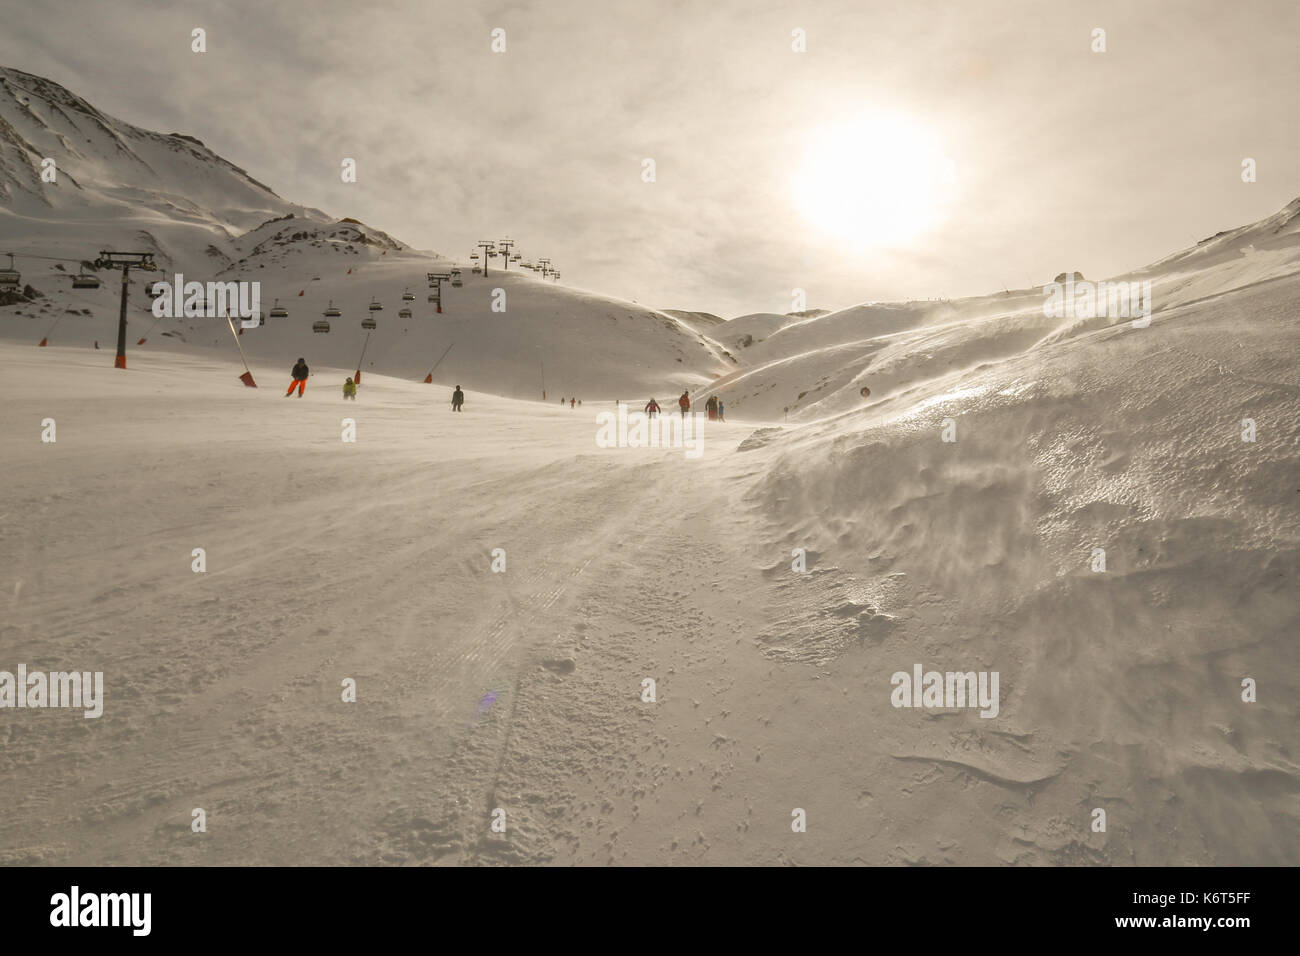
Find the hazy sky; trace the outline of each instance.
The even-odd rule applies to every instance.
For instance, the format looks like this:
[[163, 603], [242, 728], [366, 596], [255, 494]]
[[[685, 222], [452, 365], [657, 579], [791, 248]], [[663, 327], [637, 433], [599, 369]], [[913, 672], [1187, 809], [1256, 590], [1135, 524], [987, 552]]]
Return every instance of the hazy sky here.
[[[192, 134], [287, 199], [365, 221], [417, 247], [466, 256], [475, 240], [511, 235], [526, 258], [549, 255], [569, 283], [656, 306], [734, 314], [792, 309], [791, 289], [806, 289], [808, 308], [838, 308], [866, 300], [965, 295], [1040, 284], [1067, 268], [1095, 279], [1145, 264], [1217, 231], [1267, 216], [1300, 194], [1300, 4], [1293, 0], [1116, 0], [1009, 0], [768, 2], [741, 0], [493, 3], [488, 0], [134, 0], [0, 0], [0, 63], [52, 78], [112, 115], [148, 129]], [[357, 159], [359, 182], [344, 185], [338, 172], [344, 156]], [[207, 54], [189, 50], [193, 27], [207, 30]], [[1258, 182], [1240, 181], [1245, 157], [1257, 160]], [[1091, 52], [1093, 28], [1106, 30], [1106, 53]], [[492, 53], [492, 29], [506, 30], [506, 52]], [[654, 159], [656, 182], [642, 181], [645, 158]], [[806, 53], [792, 50], [794, 30], [805, 31]], [[916, 153], [942, 158], [939, 176]]]

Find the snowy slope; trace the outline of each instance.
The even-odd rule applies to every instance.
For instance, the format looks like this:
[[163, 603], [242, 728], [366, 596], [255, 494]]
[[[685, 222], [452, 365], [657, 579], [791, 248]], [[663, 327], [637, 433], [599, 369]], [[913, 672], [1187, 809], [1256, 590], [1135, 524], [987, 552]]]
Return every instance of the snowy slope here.
[[[13, 723], [0, 758], [0, 859], [12, 863], [1295, 864], [1300, 858], [1300, 770], [1295, 757], [1300, 519], [1294, 502], [1300, 463], [1299, 279], [1293, 277], [1158, 315], [1147, 330], [1120, 326], [1071, 337], [850, 413], [794, 427], [711, 426], [699, 461], [674, 450], [598, 449], [594, 414], [470, 392], [464, 416], [447, 411], [448, 389], [374, 374], [354, 404], [313, 383], [303, 400], [232, 387], [226, 355], [141, 350], [125, 375], [85, 350], [0, 343], [0, 371], [12, 394], [0, 432], [7, 453], [3, 640], [11, 663], [104, 670], [108, 705], [97, 722], [62, 712]], [[918, 665], [1000, 673], [1000, 713], [892, 708], [890, 676]], [[209, 838], [190, 839], [191, 807], [209, 810]], [[809, 833], [791, 837], [791, 807], [807, 810]], [[341, 679], [357, 680], [359, 703], [339, 702]], [[508, 811], [508, 835], [490, 833], [493, 809]], [[1241, 702], [1244, 677], [1259, 681], [1259, 702]], [[342, 417], [356, 419], [357, 443], [340, 442]], [[640, 701], [644, 677], [657, 679], [657, 704]], [[57, 421], [57, 444], [38, 440], [45, 417]], [[191, 572], [192, 548], [206, 548], [207, 572]], [[808, 573], [792, 572], [792, 549], [807, 551]], [[1245, 417], [1259, 424], [1255, 444], [1239, 439]], [[1097, 807], [1108, 811], [1107, 833], [1090, 830]], [[496, 547], [509, 557], [504, 574], [489, 571]], [[32, 774], [45, 782], [39, 801], [25, 797]], [[956, 442], [941, 441], [944, 418], [956, 420]]]
[[[255, 278], [292, 313], [239, 336], [261, 389], [241, 388], [235, 338], [215, 320], [151, 320], [135, 286], [127, 372], [111, 368], [117, 288], [72, 293], [57, 262], [21, 263], [39, 298], [0, 309], [3, 473], [0, 666], [104, 671], [104, 716], [52, 710], [5, 720], [0, 758], [0, 862], [12, 864], [902, 864], [1295, 865], [1300, 859], [1297, 758], [1300, 393], [1296, 205], [1133, 273], [1154, 283], [1153, 322], [1044, 319], [1039, 288], [961, 300], [865, 305], [819, 317], [746, 317], [764, 333], [736, 359], [723, 322], [714, 342], [685, 319], [514, 272], [465, 277], [435, 315], [422, 277], [455, 261], [412, 250], [368, 226], [282, 206], [216, 163], [231, 182], [197, 210], [125, 202], [104, 173], [86, 201], [41, 203], [9, 165], [0, 236], [23, 251], [82, 249], [148, 219], [150, 240], [191, 278]], [[610, 402], [702, 384], [725, 395], [730, 422], [707, 426], [701, 459], [676, 449], [599, 448], [597, 416]], [[924, 669], [999, 672], [999, 713], [892, 707], [892, 673]], [[358, 362], [370, 299], [382, 301], [357, 403], [343, 402], [338, 385]], [[282, 397], [290, 362], [303, 354], [316, 372], [303, 399]], [[309, 330], [330, 299], [345, 312], [324, 336]], [[52, 129], [59, 95], [47, 89], [32, 110]], [[447, 409], [451, 383], [469, 393], [464, 415]], [[192, 808], [208, 810], [208, 834], [190, 833]], [[453, 341], [433, 387], [419, 379]], [[406, 287], [417, 295], [410, 321], [396, 317]], [[791, 833], [794, 807], [808, 812], [808, 833]], [[356, 680], [358, 703], [340, 701], [343, 680]], [[497, 807], [509, 817], [505, 835], [489, 829]], [[1258, 701], [1242, 701], [1243, 679], [1258, 681]], [[1107, 832], [1092, 831], [1094, 809], [1108, 811]]]
[[[967, 299], [865, 304], [807, 320], [791, 321], [775, 316], [744, 317], [725, 324], [712, 336], [729, 345], [737, 345], [735, 331], [753, 332], [753, 344], [733, 351], [743, 366], [711, 387], [725, 399], [729, 417], [806, 420], [863, 408], [862, 386], [871, 389], [870, 402], [936, 385], [947, 376], [974, 370], [981, 364], [1028, 353], [1059, 340], [1127, 323], [1127, 319], [1104, 316], [1091, 318], [1049, 318], [1043, 314], [1044, 293], [1042, 288], [1006, 291]], [[1127, 282], [1150, 282], [1152, 307], [1156, 315], [1235, 290], [1280, 280], [1300, 272], [1300, 203], [1298, 199], [1270, 218], [1224, 233], [1143, 269], [1112, 279]]]

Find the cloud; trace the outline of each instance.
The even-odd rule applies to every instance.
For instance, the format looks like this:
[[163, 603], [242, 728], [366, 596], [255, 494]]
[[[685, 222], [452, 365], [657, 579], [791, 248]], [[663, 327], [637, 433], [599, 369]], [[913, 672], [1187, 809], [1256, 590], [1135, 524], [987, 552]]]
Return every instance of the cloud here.
[[[807, 7], [729, 0], [643, 4], [569, 2], [442, 5], [419, 2], [143, 2], [88, 18], [81, 0], [49, 0], [6, 13], [0, 63], [48, 76], [115, 116], [148, 128], [191, 133], [289, 200], [362, 219], [418, 247], [464, 256], [475, 239], [512, 234], [524, 256], [550, 255], [571, 282], [655, 305], [730, 313], [782, 309], [794, 284], [808, 290], [810, 307], [838, 307], [869, 299], [978, 293], [1077, 267], [1099, 274], [1135, 267], [1211, 232], [1265, 215], [1295, 196], [1300, 145], [1289, 118], [1300, 112], [1300, 74], [1289, 46], [1300, 25], [1294, 3], [1045, 4], [1020, 1], [964, 5], [827, 3]], [[902, 110], [934, 129], [958, 167], [961, 188], [942, 227], [907, 246], [858, 255], [810, 229], [792, 203], [785, 183], [811, 130], [846, 116], [866, 103]], [[1261, 159], [1261, 183], [1242, 187], [1235, 171], [1247, 154]], [[343, 185], [337, 172], [344, 156], [358, 160], [359, 182]], [[1089, 52], [1090, 30], [1108, 29], [1108, 53]], [[190, 52], [190, 29], [206, 29], [209, 53]], [[507, 53], [491, 53], [492, 28], [507, 30]], [[658, 182], [642, 183], [640, 161], [656, 160]], [[795, 27], [806, 30], [807, 53], [789, 47]]]

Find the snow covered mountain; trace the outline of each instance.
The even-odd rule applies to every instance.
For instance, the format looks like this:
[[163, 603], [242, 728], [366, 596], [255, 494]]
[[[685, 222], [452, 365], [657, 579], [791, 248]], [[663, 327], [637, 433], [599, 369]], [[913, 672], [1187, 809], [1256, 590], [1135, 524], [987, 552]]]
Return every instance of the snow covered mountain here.
[[[0, 309], [0, 337], [68, 346], [111, 348], [116, 338], [119, 284], [107, 279], [99, 290], [72, 289], [68, 276], [104, 248], [154, 252], [162, 274], [135, 274], [129, 327], [131, 346], [145, 336], [145, 348], [221, 350], [235, 364], [239, 355], [223, 322], [199, 319], [167, 320], [155, 325], [143, 285], [179, 273], [193, 281], [259, 281], [266, 313], [278, 297], [291, 315], [240, 336], [248, 357], [288, 367], [300, 354], [318, 369], [355, 370], [365, 349], [365, 370], [421, 379], [448, 345], [455, 344], [438, 373], [476, 390], [520, 397], [570, 397], [644, 399], [708, 382], [735, 367], [735, 360], [685, 320], [628, 302], [560, 285], [518, 268], [505, 272], [494, 259], [487, 277], [471, 272], [471, 260], [420, 252], [372, 227], [288, 202], [190, 136], [149, 132], [114, 119], [54, 82], [5, 68], [0, 71], [0, 252], [16, 252], [25, 283], [40, 295]], [[440, 314], [428, 300], [426, 272], [463, 268], [462, 287], [444, 286]], [[344, 313], [327, 334], [313, 334], [313, 326], [331, 302]], [[368, 342], [360, 324], [374, 300], [385, 307]], [[41, 178], [46, 159], [55, 163], [53, 182]]]
[[[713, 390], [722, 395], [730, 414], [755, 419], [810, 420], [865, 408], [860, 389], [870, 388], [869, 408], [924, 393], [992, 361], [1049, 354], [1040, 351], [1066, 338], [1127, 324], [1128, 318], [1113, 315], [1048, 317], [1044, 312], [1044, 288], [1030, 288], [956, 300], [864, 304], [807, 319], [762, 314], [737, 318], [710, 330], [711, 335], [729, 348], [741, 366], [700, 393], [703, 398]], [[1149, 284], [1153, 317], [1173, 314], [1193, 303], [1300, 273], [1300, 203], [1298, 199], [1267, 219], [1219, 234], [1144, 268], [1107, 281]]]

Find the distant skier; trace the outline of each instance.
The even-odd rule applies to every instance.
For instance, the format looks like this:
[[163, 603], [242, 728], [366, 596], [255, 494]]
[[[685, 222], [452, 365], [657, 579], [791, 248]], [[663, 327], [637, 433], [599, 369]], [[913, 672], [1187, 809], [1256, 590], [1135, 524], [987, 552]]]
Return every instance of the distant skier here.
[[454, 412], [461, 412], [464, 401], [464, 394], [459, 385], [456, 385], [452, 398], [452, 407]]
[[571, 407], [572, 410], [575, 406], [576, 399], [572, 398], [570, 398], [569, 403]]
[[684, 391], [679, 399], [679, 405], [682, 417], [690, 410], [690, 400], [688, 390], [684, 390]]
[[723, 400], [719, 397], [717, 401], [717, 419], [720, 421], [725, 421], [724, 414], [724, 405]]
[[706, 411], [709, 420], [716, 420], [717, 416], [717, 401], [716, 396], [710, 396], [706, 403]]
[[351, 377], [348, 377], [343, 386], [343, 395], [345, 399], [355, 400], [357, 393], [357, 386]]
[[649, 417], [653, 417], [661, 411], [660, 407], [653, 396], [647, 405], [646, 405], [644, 410]]
[[292, 370], [292, 382], [284, 397], [289, 397], [294, 391], [296, 387], [298, 391], [298, 397], [302, 397], [305, 390], [306, 381], [309, 375], [309, 369], [304, 359], [300, 357], [297, 361]]

